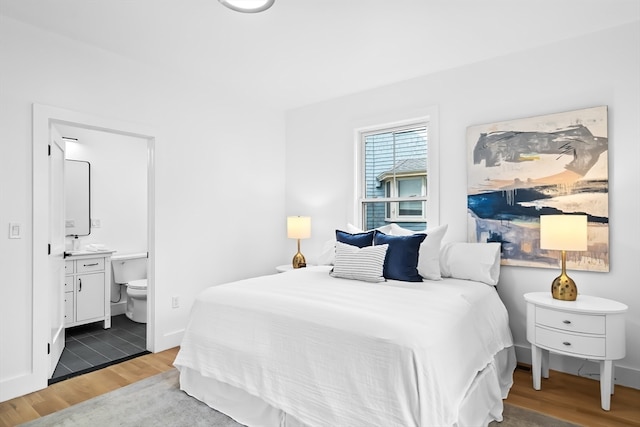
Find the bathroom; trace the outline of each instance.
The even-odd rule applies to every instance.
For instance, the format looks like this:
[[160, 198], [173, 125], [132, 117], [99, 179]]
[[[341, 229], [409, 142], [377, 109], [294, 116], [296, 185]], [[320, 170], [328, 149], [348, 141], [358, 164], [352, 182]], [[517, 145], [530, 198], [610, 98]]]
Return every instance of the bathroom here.
[[[66, 347], [50, 383], [111, 364], [112, 360], [125, 360], [146, 351], [146, 311], [141, 311], [146, 305], [146, 290], [137, 290], [115, 282], [119, 271], [114, 272], [122, 262], [119, 258], [134, 258], [137, 270], [134, 279], [144, 279], [146, 275], [146, 255], [148, 250], [147, 203], [148, 148], [146, 139], [97, 130], [92, 130], [70, 125], [56, 124], [56, 128], [65, 140], [66, 159], [77, 165], [81, 162], [89, 162], [89, 193], [90, 231], [89, 235], [70, 236], [66, 237], [66, 250], [71, 251], [94, 249], [113, 251], [110, 286], [111, 328], [104, 330], [102, 322], [66, 328]], [[64, 187], [71, 187], [73, 183], [67, 182]], [[74, 193], [66, 188], [67, 195]], [[133, 311], [133, 301], [137, 304]], [[136, 295], [135, 299], [128, 295]]]

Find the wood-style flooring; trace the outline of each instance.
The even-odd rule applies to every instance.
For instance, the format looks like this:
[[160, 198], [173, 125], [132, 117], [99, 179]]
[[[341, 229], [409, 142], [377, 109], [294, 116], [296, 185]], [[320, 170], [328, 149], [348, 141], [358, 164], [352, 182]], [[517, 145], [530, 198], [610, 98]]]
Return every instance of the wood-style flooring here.
[[[640, 390], [619, 386], [615, 386], [615, 394], [612, 398], [610, 412], [604, 411], [600, 408], [599, 382], [590, 379], [552, 371], [549, 379], [542, 380], [542, 390], [536, 392], [532, 387], [531, 373], [527, 370], [516, 369], [514, 376], [514, 384], [507, 399], [511, 404], [537, 411], [581, 425], [597, 427], [640, 426]], [[0, 427], [17, 425], [46, 415], [170, 369], [179, 348], [174, 348], [159, 353], [146, 355], [93, 372], [54, 384], [43, 390], [0, 403]]]

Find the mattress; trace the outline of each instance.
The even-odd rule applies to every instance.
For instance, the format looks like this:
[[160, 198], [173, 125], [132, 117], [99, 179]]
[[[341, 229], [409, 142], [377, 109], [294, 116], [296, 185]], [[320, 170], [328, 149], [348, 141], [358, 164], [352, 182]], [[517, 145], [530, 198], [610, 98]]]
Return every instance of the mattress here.
[[195, 302], [180, 350], [174, 363], [181, 373], [181, 389], [246, 425], [321, 426], [433, 426], [485, 425], [493, 419], [501, 420], [502, 401], [508, 391], [515, 362], [507, 313], [494, 288], [482, 283], [453, 279], [415, 283], [392, 281], [376, 284], [330, 277], [328, 267], [310, 267], [289, 272], [245, 280], [209, 288], [201, 293]]

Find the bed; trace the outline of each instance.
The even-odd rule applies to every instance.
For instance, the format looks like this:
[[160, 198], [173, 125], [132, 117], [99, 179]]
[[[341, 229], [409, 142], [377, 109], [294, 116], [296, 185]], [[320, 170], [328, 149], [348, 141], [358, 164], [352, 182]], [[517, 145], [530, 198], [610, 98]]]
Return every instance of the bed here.
[[174, 364], [180, 372], [180, 386], [186, 393], [248, 426], [288, 427], [343, 426], [478, 426], [502, 420], [503, 399], [508, 395], [516, 362], [506, 309], [494, 287], [481, 282], [450, 277], [420, 282], [390, 280], [374, 283], [331, 276], [332, 266], [316, 266], [214, 286], [203, 291], [195, 301], [179, 352]]

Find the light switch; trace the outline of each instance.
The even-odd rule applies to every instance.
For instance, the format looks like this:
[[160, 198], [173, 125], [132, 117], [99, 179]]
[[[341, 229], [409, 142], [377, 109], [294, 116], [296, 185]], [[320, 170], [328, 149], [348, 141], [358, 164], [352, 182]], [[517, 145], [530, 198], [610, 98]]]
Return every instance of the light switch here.
[[19, 239], [22, 237], [21, 234], [21, 224], [19, 223], [9, 223], [9, 238], [12, 239]]

